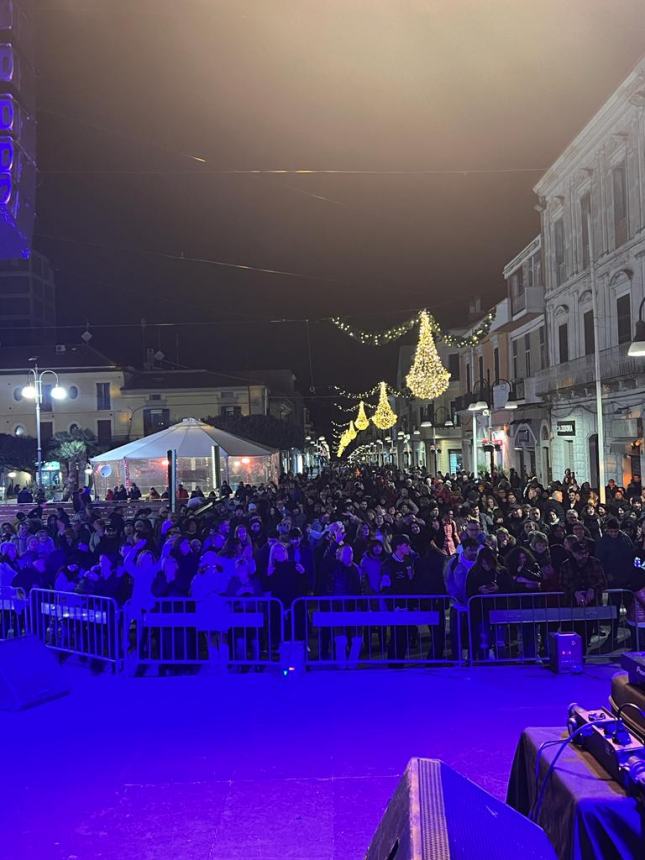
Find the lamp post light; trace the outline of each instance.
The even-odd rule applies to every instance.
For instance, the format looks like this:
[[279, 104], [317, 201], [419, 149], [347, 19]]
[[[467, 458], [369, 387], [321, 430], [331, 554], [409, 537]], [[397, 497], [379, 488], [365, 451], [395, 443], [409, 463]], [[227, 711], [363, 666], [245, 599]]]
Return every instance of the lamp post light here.
[[[477, 413], [482, 412], [488, 409], [488, 403], [482, 399], [478, 399], [469, 404], [468, 411], [472, 413], [472, 420], [473, 424], [472, 431], [473, 436], [472, 443], [473, 471], [474, 478], [477, 479]], [[478, 387], [483, 391], [484, 385], [483, 379], [473, 386], [473, 397]]]
[[55, 371], [47, 369], [40, 371], [37, 362], [37, 358], [33, 358], [34, 366], [28, 370], [32, 380], [22, 390], [22, 395], [25, 399], [34, 401], [36, 414], [37, 456], [36, 466], [37, 470], [37, 482], [38, 488], [42, 488], [42, 446], [40, 417], [43, 400], [43, 379], [49, 374], [54, 377], [55, 383], [50, 392], [50, 396], [56, 400], [64, 400], [67, 396], [67, 390], [60, 385], [58, 376]]
[[630, 345], [628, 352], [629, 357], [645, 357], [645, 321], [643, 318], [643, 312], [645, 308], [645, 296], [639, 305], [638, 320], [636, 323], [635, 334], [634, 339]]

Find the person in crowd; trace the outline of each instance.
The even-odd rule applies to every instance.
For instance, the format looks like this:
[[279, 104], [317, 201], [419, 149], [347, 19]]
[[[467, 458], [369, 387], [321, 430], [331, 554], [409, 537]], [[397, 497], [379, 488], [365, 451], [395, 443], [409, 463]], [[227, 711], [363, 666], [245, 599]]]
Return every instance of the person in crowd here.
[[[563, 563], [561, 569], [561, 582], [565, 600], [568, 605], [582, 608], [598, 605], [601, 599], [602, 592], [607, 586], [607, 580], [601, 564], [597, 558], [590, 556], [588, 548], [584, 543], [575, 542], [572, 548], [570, 556]], [[589, 643], [597, 625], [592, 621], [583, 620], [574, 622], [574, 629], [581, 637], [586, 648]]]
[[444, 579], [446, 591], [453, 601], [450, 614], [451, 644], [453, 659], [461, 659], [462, 653], [467, 643], [467, 617], [468, 601], [467, 584], [468, 576], [476, 561], [478, 553], [481, 547], [475, 539], [467, 537], [461, 543], [461, 553], [455, 553], [447, 562], [444, 569]]

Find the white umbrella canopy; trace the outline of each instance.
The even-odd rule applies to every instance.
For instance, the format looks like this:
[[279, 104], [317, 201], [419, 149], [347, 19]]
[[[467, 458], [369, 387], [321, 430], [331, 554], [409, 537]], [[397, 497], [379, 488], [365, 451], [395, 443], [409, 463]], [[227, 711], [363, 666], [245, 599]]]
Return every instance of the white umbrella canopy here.
[[276, 453], [276, 449], [269, 448], [236, 436], [193, 418], [186, 418], [179, 423], [158, 432], [126, 444], [91, 458], [92, 465], [130, 459], [145, 460], [165, 457], [170, 449], [176, 451], [177, 457], [211, 457], [212, 445], [218, 445], [224, 454], [233, 457], [266, 457]]

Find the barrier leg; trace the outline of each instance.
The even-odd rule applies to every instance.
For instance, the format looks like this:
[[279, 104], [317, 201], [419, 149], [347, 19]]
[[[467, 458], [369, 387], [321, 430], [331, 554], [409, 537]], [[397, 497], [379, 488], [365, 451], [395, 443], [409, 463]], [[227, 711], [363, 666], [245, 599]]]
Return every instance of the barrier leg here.
[[340, 666], [345, 666], [347, 663], [347, 636], [343, 634], [334, 636], [335, 646], [335, 657], [336, 663]]
[[363, 638], [360, 630], [356, 629], [353, 633], [351, 640], [349, 658], [349, 665], [352, 667], [356, 667], [360, 657], [361, 648], [363, 643]]

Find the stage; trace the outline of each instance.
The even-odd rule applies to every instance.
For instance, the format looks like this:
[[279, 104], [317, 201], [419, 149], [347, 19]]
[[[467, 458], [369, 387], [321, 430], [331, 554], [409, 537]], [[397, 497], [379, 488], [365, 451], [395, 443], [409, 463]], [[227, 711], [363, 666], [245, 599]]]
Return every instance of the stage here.
[[358, 860], [362, 858], [388, 799], [410, 756], [439, 757], [503, 800], [515, 747], [524, 726], [564, 725], [567, 706], [573, 700], [590, 707], [607, 703], [614, 667], [589, 666], [582, 676], [557, 676], [540, 667], [496, 666], [467, 669], [320, 671], [286, 677], [261, 673], [138, 678], [107, 674], [92, 676], [84, 666], [65, 666], [73, 690], [69, 696], [26, 711], [0, 714], [3, 753], [0, 816], [3, 856], [18, 860], [89, 860], [97, 857], [127, 860], [256, 858], [260, 860]]

